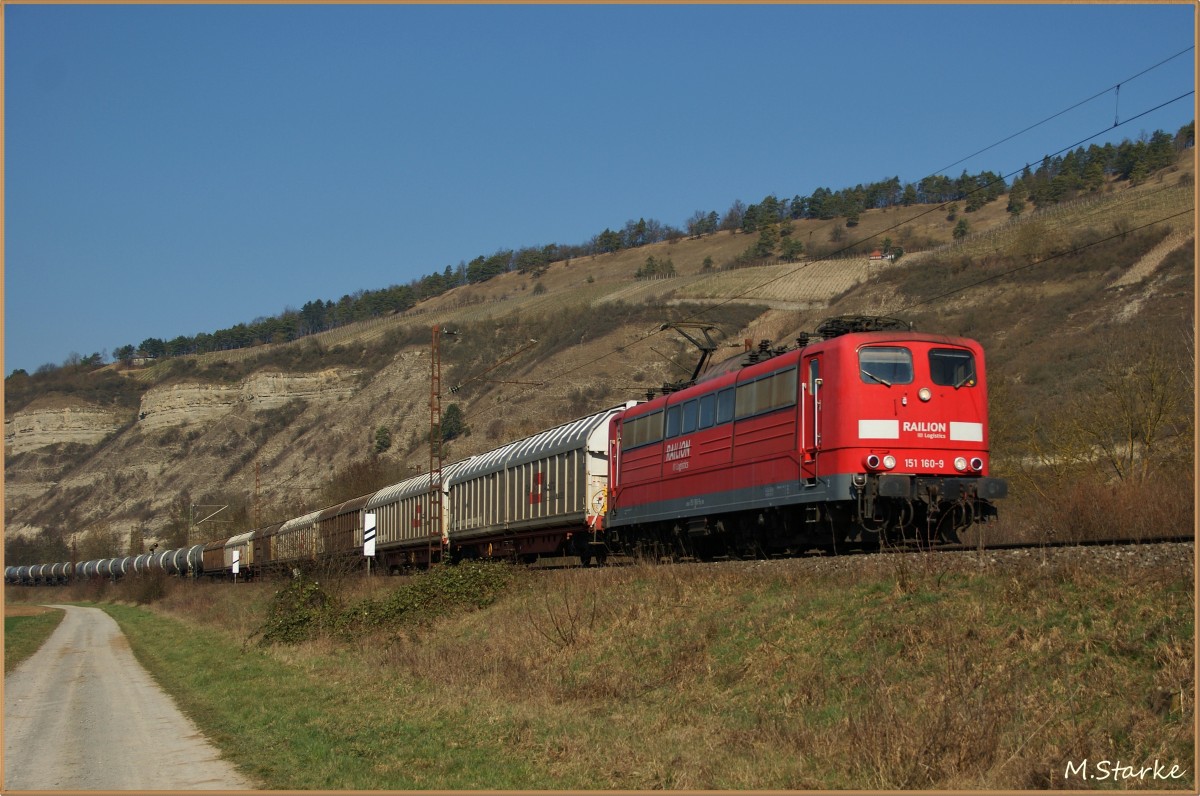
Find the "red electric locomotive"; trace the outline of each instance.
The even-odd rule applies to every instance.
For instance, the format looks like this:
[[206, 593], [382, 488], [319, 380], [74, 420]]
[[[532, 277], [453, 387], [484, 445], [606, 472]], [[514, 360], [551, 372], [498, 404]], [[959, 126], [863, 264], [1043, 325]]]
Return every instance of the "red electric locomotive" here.
[[1006, 482], [988, 476], [988, 434], [984, 356], [980, 345], [970, 339], [915, 333], [903, 322], [877, 318], [836, 318], [821, 324], [818, 343], [801, 338], [794, 349], [768, 352], [769, 357], [623, 411], [609, 422], [610, 498], [605, 524], [609, 545], [627, 551], [702, 557], [765, 555], [821, 548], [877, 548], [882, 544], [957, 542], [960, 530], [995, 516], [992, 500], [1006, 496]]

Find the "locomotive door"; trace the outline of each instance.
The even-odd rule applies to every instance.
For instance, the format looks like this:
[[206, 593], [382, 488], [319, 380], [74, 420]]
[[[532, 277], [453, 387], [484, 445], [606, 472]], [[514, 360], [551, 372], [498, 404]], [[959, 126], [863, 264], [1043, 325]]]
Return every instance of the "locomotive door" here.
[[816, 486], [819, 469], [818, 464], [818, 456], [821, 446], [822, 390], [823, 380], [821, 376], [821, 356], [819, 354], [805, 360], [804, 381], [802, 388], [802, 433], [801, 450], [802, 456], [801, 475], [808, 486]]

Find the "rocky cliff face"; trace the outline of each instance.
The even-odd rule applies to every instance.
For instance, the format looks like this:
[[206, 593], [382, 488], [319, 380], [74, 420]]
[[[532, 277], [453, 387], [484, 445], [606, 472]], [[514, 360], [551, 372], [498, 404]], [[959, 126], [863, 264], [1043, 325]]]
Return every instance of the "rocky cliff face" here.
[[[102, 523], [120, 527], [140, 525], [152, 533], [168, 519], [168, 507], [182, 495], [199, 496], [235, 481], [243, 494], [255, 487], [244, 476], [247, 467], [253, 476], [255, 461], [271, 451], [273, 462], [292, 470], [289, 445], [271, 438], [291, 424], [305, 421], [314, 428], [323, 424], [315, 419], [350, 399], [358, 387], [357, 369], [332, 368], [310, 373], [258, 372], [235, 384], [179, 382], [152, 387], [144, 395], [136, 413], [95, 406], [73, 398], [47, 397], [5, 418], [6, 533], [23, 533], [54, 526], [78, 533]], [[263, 431], [264, 418], [272, 419], [270, 431]]]
[[12, 456], [54, 445], [94, 445], [120, 428], [127, 420], [127, 413], [69, 398], [49, 397], [35, 402], [28, 407], [5, 418], [4, 443], [6, 456]]
[[235, 410], [263, 411], [278, 408], [294, 400], [333, 401], [349, 397], [353, 393], [357, 371], [341, 369], [329, 369], [314, 373], [265, 372], [253, 374], [239, 384], [227, 385], [184, 382], [152, 388], [143, 397], [138, 415], [140, 427], [148, 433], [173, 427], [203, 426]]

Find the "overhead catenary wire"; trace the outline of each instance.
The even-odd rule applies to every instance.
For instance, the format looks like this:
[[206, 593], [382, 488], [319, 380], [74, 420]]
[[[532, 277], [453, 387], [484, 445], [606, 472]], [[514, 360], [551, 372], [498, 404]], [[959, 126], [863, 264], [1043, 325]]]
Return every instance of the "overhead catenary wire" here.
[[[955, 166], [960, 164], [1047, 123], [1115, 90], [1119, 100], [1119, 92], [1121, 85], [1128, 83], [1160, 67], [1194, 49], [1194, 45], [1190, 45], [1182, 50], [1143, 70], [1070, 106], [1024, 128], [981, 149], [933, 172], [930, 174], [940, 174]], [[1114, 128], [1118, 126], [1119, 113], [1114, 120]]]
[[[910, 218], [852, 242], [829, 254], [802, 264], [784, 273], [765, 280], [689, 316], [684, 320], [694, 320], [753, 293], [776, 282], [790, 277], [818, 263], [830, 260], [868, 241], [900, 228], [942, 208], [945, 204], [939, 204]], [[660, 333], [662, 329], [655, 329], [632, 342], [618, 347], [590, 362], [588, 366], [599, 360], [618, 354]], [[1127, 119], [1121, 125], [1130, 123], [1142, 117], [1194, 94], [1194, 89]], [[1105, 128], [1047, 156], [1054, 157], [1073, 150], [1107, 132]], [[996, 180], [978, 187], [967, 194], [969, 196], [1023, 171], [1023, 166], [1002, 176]], [[569, 368], [550, 377], [549, 382], [583, 369], [584, 365]]]
[[[941, 203], [911, 217], [870, 235], [855, 240], [825, 256], [800, 264], [796, 268], [755, 285], [708, 308], [694, 316], [689, 316], [690, 320], [746, 296], [771, 284], [794, 275], [818, 263], [830, 260], [853, 249], [861, 244], [896, 230], [925, 216], [939, 211], [946, 203]], [[1140, 113], [1124, 121], [1121, 125], [1127, 124], [1194, 94], [1192, 90]], [[1075, 149], [1109, 131], [1108, 127], [1046, 156], [1052, 158]], [[1020, 173], [1024, 170], [1024, 165], [966, 193], [967, 197], [985, 190], [999, 182]]]
[[1194, 213], [1194, 206], [1136, 227], [1119, 231], [1107, 237], [1060, 252], [1049, 255], [1041, 259], [994, 274], [971, 283], [907, 305], [896, 311], [906, 312], [927, 304], [940, 300], [964, 291], [1043, 264], [1056, 259], [1076, 254], [1090, 248], [1166, 222], [1178, 217]]
[[[852, 242], [822, 257], [800, 264], [795, 268], [754, 285], [683, 319], [687, 321], [695, 320], [776, 282], [790, 277], [816, 264], [830, 260], [866, 242], [894, 231], [944, 207], [942, 202], [912, 217]], [[1048, 122], [1117, 88], [1123, 83], [1127, 83], [1194, 49], [1190, 46], [1154, 65], [1067, 108], [932, 173], [937, 174]], [[1124, 126], [1195, 94], [1194, 88], [1124, 120], [1116, 119], [1111, 127], [1106, 127], [1044, 157], [1051, 158], [1073, 150], [1118, 127]], [[568, 367], [546, 379], [546, 383], [551, 383], [593, 366], [598, 362], [622, 353], [663, 332], [662, 328], [654, 328], [629, 343], [623, 344], [582, 364]], [[991, 182], [979, 186], [965, 195], [970, 196], [1022, 172], [1025, 167], [1024, 163], [1020, 168], [1007, 172]], [[473, 412], [467, 419], [476, 420], [491, 413], [496, 407]], [[1167, 218], [1152, 222], [1148, 226], [1173, 218], [1180, 214], [1174, 214]], [[1017, 268], [1013, 272], [1038, 264], [1042, 261]], [[1098, 241], [1088, 246], [1104, 242]]]

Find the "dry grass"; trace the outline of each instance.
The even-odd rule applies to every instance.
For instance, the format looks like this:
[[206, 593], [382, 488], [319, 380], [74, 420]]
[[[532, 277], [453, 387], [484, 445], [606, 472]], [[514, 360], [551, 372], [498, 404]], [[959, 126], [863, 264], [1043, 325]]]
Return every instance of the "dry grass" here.
[[[1086, 758], [1178, 763], [1189, 770], [1193, 752], [1193, 575], [1190, 552], [1177, 552], [1163, 560], [1093, 558], [1091, 552], [1008, 565], [988, 555], [894, 555], [757, 563], [518, 573], [507, 591], [489, 608], [268, 649], [279, 674], [321, 683], [325, 716], [307, 720], [331, 729], [322, 743], [353, 744], [371, 731], [353, 711], [359, 682], [375, 683], [374, 702], [401, 715], [450, 758], [472, 749], [489, 759], [520, 763], [491, 770], [486, 763], [452, 780], [403, 749], [361, 776], [351, 767], [307, 787], [413, 787], [412, 771], [424, 771], [418, 786], [653, 789], [884, 788], [1030, 788], [1062, 786], [1066, 763]], [[196, 635], [238, 649], [261, 623], [277, 584], [181, 584], [154, 608], [204, 630]], [[328, 584], [340, 605], [351, 606], [364, 597], [383, 598], [398, 582], [380, 577]], [[266, 733], [265, 743], [287, 744], [287, 730], [256, 725], [273, 723], [269, 684], [256, 690], [260, 716], [236, 734]], [[270, 787], [295, 787], [298, 780], [267, 762], [263, 776]]]

